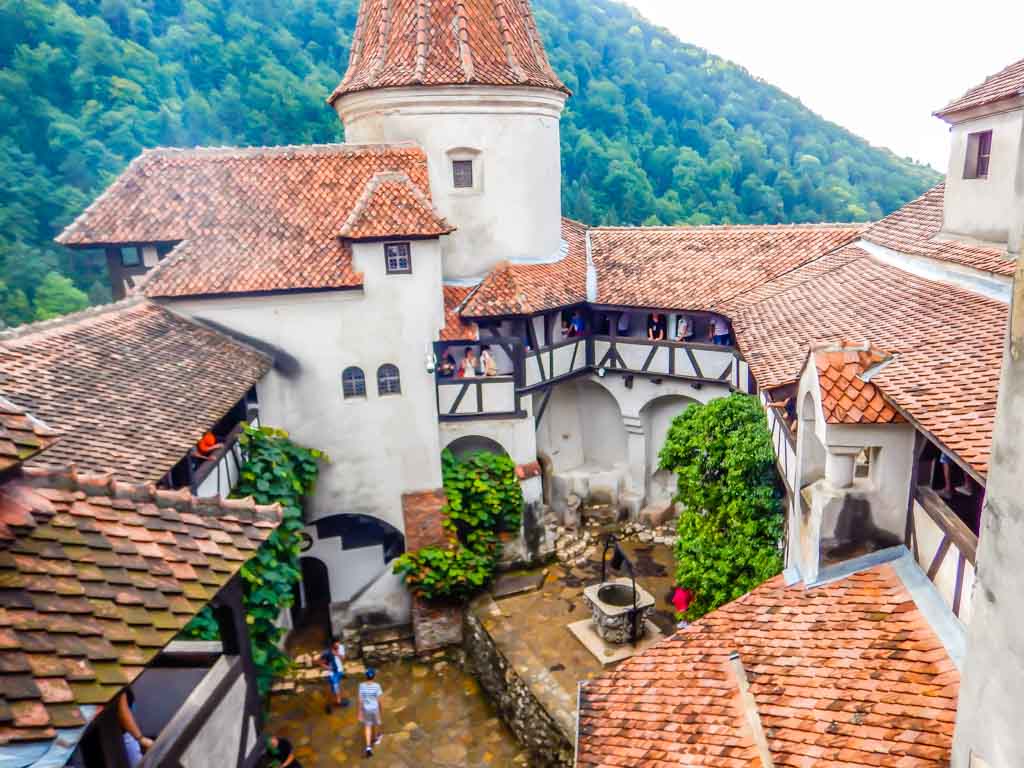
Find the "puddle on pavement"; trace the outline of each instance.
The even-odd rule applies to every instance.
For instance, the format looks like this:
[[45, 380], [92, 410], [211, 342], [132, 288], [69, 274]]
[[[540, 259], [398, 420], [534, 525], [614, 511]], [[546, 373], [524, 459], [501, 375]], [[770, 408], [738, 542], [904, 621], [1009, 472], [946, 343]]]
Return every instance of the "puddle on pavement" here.
[[[386, 766], [390, 768], [451, 768], [469, 766], [524, 766], [528, 763], [526, 754], [486, 700], [476, 681], [451, 662], [433, 661], [429, 663], [397, 662], [379, 667], [377, 679], [384, 690], [382, 705], [384, 738], [369, 761], [363, 758], [363, 736], [354, 704], [327, 714], [325, 710], [328, 701], [326, 684], [299, 693], [273, 696], [265, 733], [284, 736], [292, 742], [303, 768], [330, 768], [361, 764]], [[362, 675], [352, 675], [344, 681], [344, 695], [353, 699]]]

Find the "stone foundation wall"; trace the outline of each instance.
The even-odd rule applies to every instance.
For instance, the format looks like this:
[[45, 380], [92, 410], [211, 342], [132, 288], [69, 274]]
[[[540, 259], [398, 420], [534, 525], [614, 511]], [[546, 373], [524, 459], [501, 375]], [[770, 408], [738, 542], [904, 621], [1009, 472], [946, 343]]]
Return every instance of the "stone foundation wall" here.
[[530, 690], [501, 653], [472, 610], [466, 610], [463, 634], [463, 645], [466, 655], [466, 667], [476, 678], [518, 740], [531, 754], [531, 766], [538, 768], [572, 768], [574, 757], [574, 744], [539, 703]]
[[461, 645], [463, 638], [463, 607], [459, 605], [431, 604], [419, 598], [414, 598], [412, 611], [416, 653], [420, 655], [442, 649], [452, 645]]

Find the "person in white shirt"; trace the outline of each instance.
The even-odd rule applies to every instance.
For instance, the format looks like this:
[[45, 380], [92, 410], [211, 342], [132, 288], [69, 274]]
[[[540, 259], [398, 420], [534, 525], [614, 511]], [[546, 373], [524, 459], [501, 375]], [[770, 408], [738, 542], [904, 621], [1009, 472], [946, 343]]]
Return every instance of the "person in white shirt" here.
[[375, 669], [367, 667], [366, 672], [366, 680], [358, 686], [359, 712], [359, 720], [364, 724], [365, 745], [365, 756], [370, 757], [373, 753], [373, 747], [380, 743], [382, 738], [381, 729], [381, 714], [380, 699], [383, 693], [381, 686], [375, 680]]
[[677, 326], [676, 341], [684, 342], [693, 340], [694, 330], [693, 319], [688, 315], [684, 314], [680, 314], [677, 319]]
[[728, 322], [723, 316], [715, 315], [712, 321], [712, 340], [714, 344], [724, 346], [730, 346], [730, 327]]

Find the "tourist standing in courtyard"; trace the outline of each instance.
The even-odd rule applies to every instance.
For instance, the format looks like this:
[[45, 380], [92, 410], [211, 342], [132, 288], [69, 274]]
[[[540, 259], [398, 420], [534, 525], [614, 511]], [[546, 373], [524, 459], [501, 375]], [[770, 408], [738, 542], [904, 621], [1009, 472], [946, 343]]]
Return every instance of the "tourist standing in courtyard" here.
[[[341, 684], [344, 677], [344, 668], [345, 650], [344, 645], [336, 638], [331, 644], [321, 655], [317, 663], [328, 672], [328, 683], [335, 702], [340, 708], [348, 705], [348, 700], [342, 698], [341, 691]], [[330, 699], [328, 699], [327, 710], [329, 714], [331, 708]]]
[[380, 698], [383, 692], [381, 687], [375, 680], [375, 670], [371, 668], [366, 668], [366, 681], [360, 683], [358, 690], [359, 708], [359, 720], [363, 723], [365, 740], [365, 756], [370, 758], [373, 754], [373, 747], [380, 743], [382, 738], [381, 729], [381, 717]]

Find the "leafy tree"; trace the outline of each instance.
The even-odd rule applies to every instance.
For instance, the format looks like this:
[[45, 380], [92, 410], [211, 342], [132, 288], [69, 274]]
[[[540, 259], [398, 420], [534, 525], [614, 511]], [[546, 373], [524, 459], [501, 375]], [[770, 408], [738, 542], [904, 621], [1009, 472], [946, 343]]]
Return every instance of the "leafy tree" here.
[[676, 501], [682, 504], [676, 548], [677, 582], [692, 590], [695, 596], [685, 616], [692, 620], [742, 595], [780, 571], [782, 564], [779, 545], [783, 532], [783, 514], [772, 445], [764, 414], [755, 397], [738, 393], [700, 405], [692, 405], [673, 420], [659, 458], [659, 468], [677, 474]]
[[35, 320], [45, 320], [86, 308], [89, 304], [88, 294], [76, 288], [71, 279], [56, 272], [50, 271], [43, 279], [36, 292], [35, 309]]

